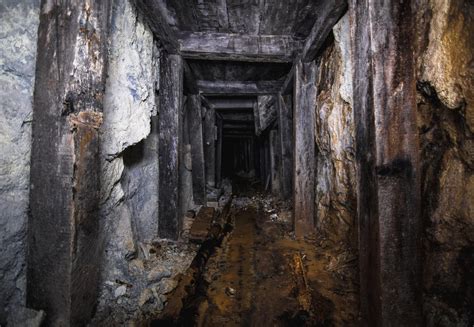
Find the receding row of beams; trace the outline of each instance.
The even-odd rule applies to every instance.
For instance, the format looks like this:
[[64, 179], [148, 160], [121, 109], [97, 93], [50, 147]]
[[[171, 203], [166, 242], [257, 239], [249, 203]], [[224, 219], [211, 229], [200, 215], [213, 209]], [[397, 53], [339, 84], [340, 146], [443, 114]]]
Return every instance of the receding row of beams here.
[[[136, 6], [144, 16], [153, 32], [169, 54], [181, 54], [183, 58], [236, 61], [259, 62], [311, 62], [321, 50], [332, 28], [346, 10], [347, 6], [346, 0], [325, 1], [320, 10], [309, 36], [305, 41], [295, 39], [289, 35], [246, 35], [222, 33], [184, 32], [175, 33], [168, 24], [156, 1], [152, 0], [135, 0]], [[255, 82], [196, 81], [188, 67], [184, 68], [186, 82], [185, 88], [193, 94], [199, 92], [210, 95], [217, 94], [239, 94], [244, 95], [273, 94], [279, 92], [285, 94], [289, 92], [294, 69], [289, 73], [287, 81], [268, 81], [262, 84]]]

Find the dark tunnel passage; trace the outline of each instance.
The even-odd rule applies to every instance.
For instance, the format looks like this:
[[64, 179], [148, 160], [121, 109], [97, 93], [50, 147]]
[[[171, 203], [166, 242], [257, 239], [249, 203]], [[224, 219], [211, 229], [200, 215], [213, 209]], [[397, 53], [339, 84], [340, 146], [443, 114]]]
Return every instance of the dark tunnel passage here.
[[474, 1], [447, 0], [392, 1], [324, 0], [115, 0], [91, 1], [7, 0], [0, 5], [0, 326], [425, 326], [474, 326], [473, 257], [474, 213], [474, 78]]

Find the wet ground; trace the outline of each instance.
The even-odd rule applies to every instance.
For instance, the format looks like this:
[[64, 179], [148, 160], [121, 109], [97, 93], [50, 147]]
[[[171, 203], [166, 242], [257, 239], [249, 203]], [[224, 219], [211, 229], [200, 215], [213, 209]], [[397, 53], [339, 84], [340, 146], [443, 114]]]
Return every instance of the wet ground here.
[[220, 217], [220, 225], [216, 224], [211, 232], [211, 237], [205, 242], [187, 273], [179, 278], [178, 285], [163, 313], [150, 324], [157, 326], [340, 326], [357, 325], [356, 258], [348, 249], [329, 247], [315, 237], [297, 241], [291, 233], [290, 212], [284, 205], [258, 194], [248, 181], [234, 182], [234, 196], [231, 203]]

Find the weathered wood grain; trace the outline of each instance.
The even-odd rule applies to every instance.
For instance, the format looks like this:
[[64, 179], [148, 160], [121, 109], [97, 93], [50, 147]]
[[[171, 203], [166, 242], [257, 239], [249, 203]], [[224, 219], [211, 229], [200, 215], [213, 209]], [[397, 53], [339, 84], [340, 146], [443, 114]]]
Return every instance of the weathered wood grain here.
[[358, 179], [358, 205], [361, 301], [361, 308], [364, 324], [371, 323], [375, 325], [402, 325], [408, 322], [415, 326], [423, 326], [421, 296], [420, 191], [420, 154], [416, 116], [417, 109], [413, 51], [413, 35], [415, 16], [410, 2], [373, 2], [350, 0], [355, 71], [353, 76], [356, 131], [356, 151]]
[[190, 141], [191, 147], [192, 165], [193, 193], [194, 203], [203, 205], [206, 204], [206, 186], [205, 173], [204, 152], [203, 129], [202, 130], [203, 121], [201, 114], [201, 99], [200, 95], [189, 95], [188, 100], [189, 130]]
[[101, 125], [106, 72], [108, 23], [110, 11], [110, 1], [93, 2], [87, 1], [76, 1], [72, 3], [57, 3], [51, 6], [43, 6], [38, 33], [37, 63], [33, 111], [31, 167], [30, 174], [30, 215], [28, 224], [27, 279], [27, 307], [47, 311], [46, 325], [85, 325], [92, 316], [98, 293], [100, 265], [99, 184], [100, 161], [99, 150], [99, 129]]
[[295, 54], [301, 50], [302, 46], [302, 42], [289, 35], [251, 35], [235, 34], [200, 32], [182, 32], [178, 34], [181, 54], [185, 58], [211, 60], [245, 61], [254, 62], [292, 62]]
[[159, 216], [158, 233], [161, 238], [178, 239], [181, 230], [182, 220], [180, 216], [180, 200], [179, 191], [180, 179], [179, 162], [180, 140], [182, 124], [182, 117], [181, 113], [183, 90], [183, 59], [178, 55], [169, 54], [163, 53], [160, 62], [159, 133]]
[[314, 124], [316, 105], [316, 66], [314, 62], [306, 63], [299, 61], [295, 66], [294, 89], [294, 106], [293, 129], [294, 135], [293, 139], [294, 159], [293, 174], [294, 172], [294, 184], [293, 188], [294, 198], [294, 229], [296, 237], [303, 237], [314, 232], [315, 222], [315, 171], [316, 163], [315, 161]]
[[293, 109], [291, 95], [284, 98], [281, 94], [278, 94], [277, 99], [278, 118], [281, 153], [281, 164], [282, 168], [281, 181], [281, 194], [284, 199], [290, 199], [292, 196], [292, 183], [293, 177], [292, 173], [293, 165], [293, 146], [292, 142], [293, 136]]

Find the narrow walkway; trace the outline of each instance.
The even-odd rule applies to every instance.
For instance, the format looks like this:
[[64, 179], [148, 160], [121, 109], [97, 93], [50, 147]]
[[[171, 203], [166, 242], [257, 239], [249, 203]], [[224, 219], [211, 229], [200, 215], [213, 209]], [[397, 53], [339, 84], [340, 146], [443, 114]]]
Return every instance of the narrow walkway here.
[[190, 293], [183, 301], [189, 306], [174, 317], [167, 317], [168, 324], [173, 321], [172, 325], [219, 326], [344, 326], [357, 325], [357, 295], [355, 291], [355, 260], [346, 253], [330, 253], [317, 244], [316, 240], [296, 240], [292, 238], [290, 222], [285, 220], [285, 213], [267, 209], [272, 206], [267, 198], [255, 197], [234, 197], [230, 216], [234, 228], [222, 241], [200, 272], [197, 280], [183, 278], [180, 283], [190, 283], [186, 286], [181, 285], [181, 289], [189, 289], [189, 285], [199, 289]]

